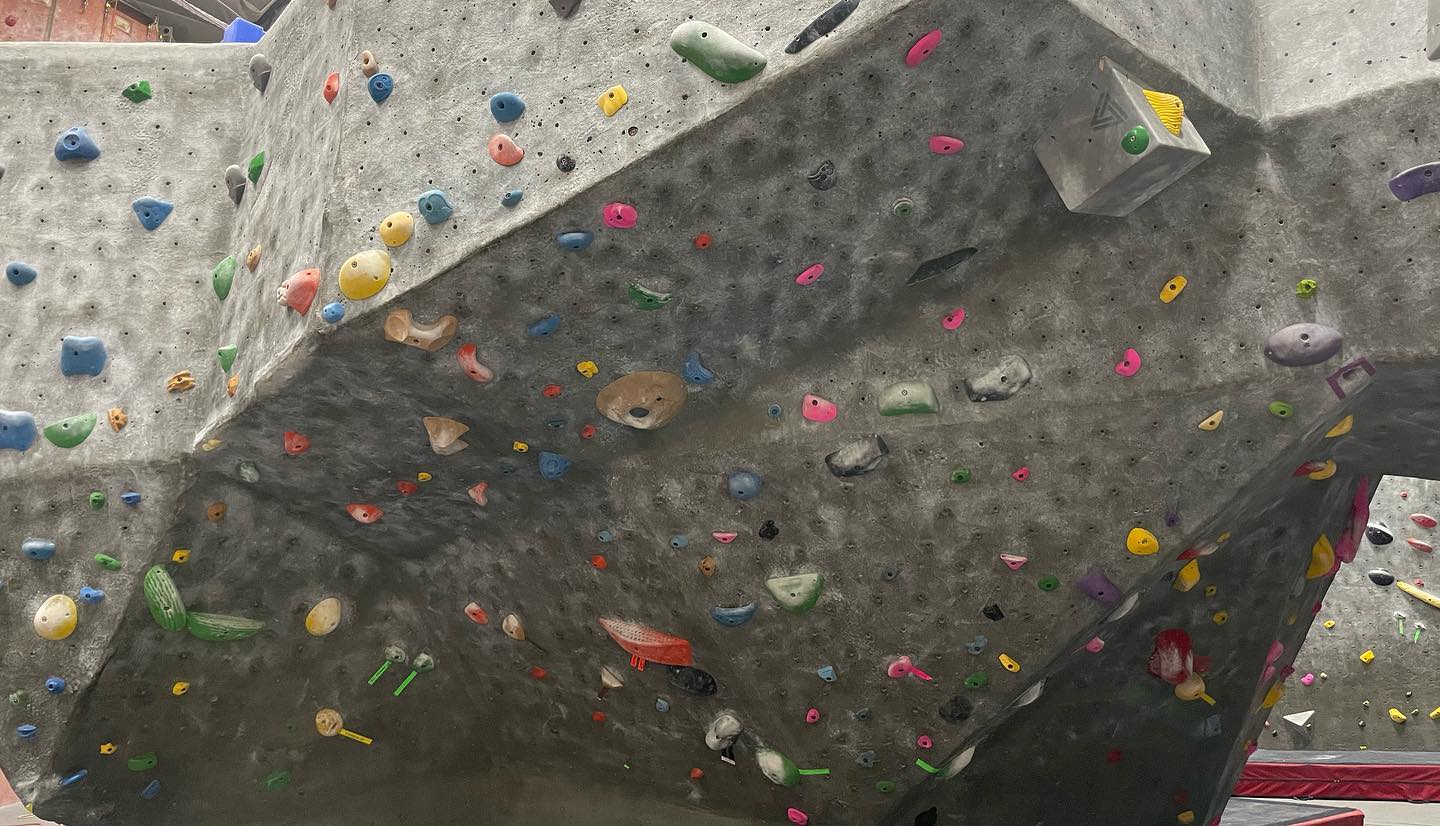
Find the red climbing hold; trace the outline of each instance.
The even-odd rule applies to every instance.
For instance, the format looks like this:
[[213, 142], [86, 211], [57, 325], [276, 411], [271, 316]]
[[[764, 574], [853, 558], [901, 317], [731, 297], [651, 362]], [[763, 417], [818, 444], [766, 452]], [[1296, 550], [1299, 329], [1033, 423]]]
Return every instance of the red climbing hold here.
[[559, 384], [546, 384], [542, 390], [542, 395], [547, 398], [555, 398], [559, 396], [563, 393], [563, 389]]
[[1437, 520], [1433, 517], [1420, 513], [1410, 514], [1410, 519], [1416, 524], [1425, 528], [1435, 528], [1437, 525]]
[[711, 245], [713, 240], [711, 235], [707, 233], [701, 233], [696, 235], [693, 242], [696, 249], [701, 250], [708, 249]]
[[13, 27], [17, 25], [19, 21], [17, 16], [13, 14], [6, 16], [5, 23], [7, 27]]
[[283, 282], [277, 291], [278, 301], [303, 315], [308, 313], [317, 294], [322, 273], [316, 268], [310, 268], [295, 273]]
[[1162, 631], [1156, 635], [1147, 670], [1153, 675], [1172, 685], [1178, 685], [1186, 680], [1194, 670], [1191, 638], [1183, 629], [1173, 628]]
[[908, 51], [905, 60], [906, 65], [910, 67], [916, 67], [925, 61], [939, 44], [943, 35], [939, 28], [926, 34], [917, 40]]
[[1123, 751], [1117, 749], [1113, 749], [1106, 753], [1105, 759], [1107, 763], [1116, 764], [1120, 762], [1123, 757]]
[[397, 480], [396, 487], [400, 494], [407, 496], [414, 494], [418, 491], [418, 485], [414, 482], [407, 480]]
[[692, 780], [701, 780], [704, 776], [704, 771], [697, 767], [693, 767], [689, 773], [689, 778]]
[[598, 570], [605, 570], [608, 565], [606, 558], [600, 554], [595, 554], [589, 559], [592, 566]]
[[338, 94], [340, 83], [340, 75], [336, 72], [331, 72], [327, 78], [322, 93], [327, 103], [333, 103]]
[[598, 618], [598, 622], [623, 649], [629, 652], [642, 670], [644, 662], [649, 661], [676, 666], [689, 666], [692, 662], [691, 644], [688, 640], [662, 632], [641, 624], [618, 619]]
[[961, 139], [943, 135], [934, 135], [929, 140], [929, 148], [933, 153], [943, 155], [950, 155], [955, 154], [964, 149], [966, 143]]
[[529, 669], [529, 677], [538, 681], [543, 680], [548, 676], [548, 672], [543, 668], [538, 666], [534, 666]]
[[350, 503], [345, 506], [346, 511], [358, 522], [362, 524], [372, 524], [380, 519], [383, 515], [383, 511], [380, 507], [370, 504], [354, 503]]
[[1019, 482], [1024, 482], [1028, 480], [1030, 473], [1028, 467], [1023, 466], [1011, 474], [1012, 478]]
[[821, 715], [818, 709], [811, 707], [813, 708], [808, 709], [805, 716], [805, 720], [807, 724], [814, 724], [819, 722]]
[[1433, 552], [1434, 548], [1431, 544], [1415, 538], [1407, 538], [1406, 541], [1415, 550], [1429, 553]]
[[283, 443], [285, 452], [289, 455], [296, 456], [303, 454], [310, 448], [311, 444], [310, 440], [305, 436], [297, 432], [292, 431], [288, 431], [283, 434]]
[[477, 360], [477, 345], [473, 343], [466, 343], [459, 348], [456, 355], [457, 359], [465, 373], [476, 382], [485, 383], [493, 380], [494, 375], [492, 370]]
[[467, 616], [476, 623], [481, 625], [488, 624], [488, 616], [484, 610], [475, 602], [470, 602], [464, 609]]
[[587, 440], [593, 438], [596, 433], [595, 425], [586, 423], [580, 430], [580, 437]]
[[471, 499], [479, 506], [484, 507], [488, 505], [488, 498], [487, 494], [488, 486], [488, 482], [480, 481], [470, 487], [467, 492]]
[[606, 712], [596, 710], [592, 713], [591, 717], [592, 721], [598, 724], [603, 724], [607, 718]]
[[1326, 463], [1322, 460], [1310, 460], [1301, 464], [1292, 474], [1294, 477], [1307, 476], [1312, 473], [1322, 471], [1326, 469]]

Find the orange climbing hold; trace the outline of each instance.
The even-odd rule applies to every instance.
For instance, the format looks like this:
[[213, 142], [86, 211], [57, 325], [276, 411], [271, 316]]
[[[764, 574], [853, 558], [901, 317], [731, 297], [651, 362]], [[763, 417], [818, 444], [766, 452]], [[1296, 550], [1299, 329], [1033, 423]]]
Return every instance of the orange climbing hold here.
[[488, 624], [488, 615], [478, 604], [472, 601], [466, 605], [464, 611], [469, 618], [476, 623], [481, 625]]
[[340, 77], [338, 72], [333, 72], [328, 75], [324, 85], [322, 94], [327, 103], [333, 103], [338, 94], [340, 85]]
[[547, 670], [538, 666], [534, 666], [530, 668], [529, 673], [530, 677], [538, 681], [543, 680], [548, 676]]
[[606, 713], [602, 711], [594, 711], [591, 716], [592, 721], [598, 724], [602, 724], [606, 721], [607, 717]]
[[397, 480], [396, 487], [399, 493], [405, 496], [412, 495], [418, 491], [418, 485], [414, 482], [407, 480]]
[[496, 163], [506, 167], [516, 165], [523, 159], [524, 153], [510, 138], [502, 134], [496, 134], [489, 142], [487, 147], [490, 155]]
[[311, 445], [311, 441], [305, 436], [297, 432], [291, 431], [286, 431], [283, 435], [283, 443], [285, 453], [292, 456], [298, 456], [308, 451]]
[[606, 558], [600, 554], [591, 555], [590, 562], [593, 567], [599, 570], [605, 570], [608, 565]]
[[350, 503], [345, 506], [346, 511], [358, 522], [362, 524], [372, 524], [380, 519], [383, 515], [383, 511], [380, 507], [370, 504], [354, 503]]
[[704, 776], [704, 771], [697, 767], [693, 767], [689, 773], [689, 778], [692, 780], [701, 780]]
[[596, 429], [594, 425], [586, 423], [580, 430], [580, 438], [587, 440], [593, 438], [596, 433]]
[[647, 661], [676, 666], [689, 666], [692, 662], [691, 644], [688, 640], [662, 632], [641, 624], [618, 619], [598, 618], [599, 623], [621, 647], [632, 655], [631, 663], [642, 671]]
[[546, 384], [542, 389], [542, 395], [547, 398], [555, 398], [563, 394], [563, 389], [561, 385], [555, 384]]
[[701, 233], [696, 235], [693, 242], [694, 246], [697, 250], [706, 250], [712, 245], [713, 239], [711, 235], [707, 233]]

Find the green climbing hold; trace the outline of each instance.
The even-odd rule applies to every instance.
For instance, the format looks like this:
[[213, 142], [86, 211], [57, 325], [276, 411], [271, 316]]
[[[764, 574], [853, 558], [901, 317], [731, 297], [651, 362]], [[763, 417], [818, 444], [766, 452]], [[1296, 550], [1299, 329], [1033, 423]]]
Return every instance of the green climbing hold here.
[[94, 491], [89, 494], [89, 503], [93, 510], [102, 510], [106, 504], [106, 495], [102, 492], [98, 491]]
[[121, 562], [113, 557], [102, 553], [99, 553], [94, 556], [94, 561], [99, 564], [102, 568], [112, 571], [117, 571], [121, 570], [122, 566]]
[[153, 752], [149, 752], [138, 756], [127, 759], [127, 768], [133, 772], [140, 772], [147, 771], [154, 768], [158, 763], [158, 756]]
[[266, 791], [278, 791], [283, 789], [289, 785], [292, 779], [291, 772], [284, 770], [276, 770], [264, 778], [262, 785]]
[[97, 419], [96, 414], [92, 412], [74, 416], [58, 421], [46, 426], [43, 431], [46, 438], [54, 445], [61, 448], [73, 448], [84, 442], [92, 432]]
[[1305, 278], [1299, 281], [1295, 288], [1295, 293], [1300, 297], [1311, 297], [1318, 289], [1318, 282], [1314, 279]]
[[791, 760], [781, 753], [768, 747], [761, 746], [756, 750], [755, 755], [756, 764], [770, 782], [787, 787], [793, 787], [799, 784], [800, 773], [798, 768]]
[[914, 212], [914, 204], [912, 200], [906, 197], [902, 197], [893, 202], [892, 209], [893, 214], [899, 217], [909, 217]]
[[956, 468], [951, 471], [950, 478], [951, 483], [958, 484], [964, 484], [971, 481], [972, 475], [971, 471], [967, 468]]
[[262, 151], [252, 156], [248, 163], [247, 177], [252, 184], [258, 183], [258, 180], [262, 173], [265, 165], [266, 159], [265, 152]]
[[887, 794], [893, 792], [895, 789], [895, 783], [892, 781], [878, 781], [875, 785], [876, 791]]
[[194, 612], [189, 612], [185, 618], [185, 626], [192, 636], [207, 641], [228, 641], [245, 639], [253, 636], [264, 628], [263, 622], [240, 617]]
[[988, 676], [983, 672], [976, 672], [966, 677], [965, 682], [966, 688], [977, 689], [985, 687], [988, 683]]
[[1269, 412], [1276, 417], [1283, 419], [1289, 419], [1293, 414], [1293, 409], [1291, 405], [1281, 401], [1273, 401], [1268, 406]]
[[791, 613], [802, 614], [810, 610], [818, 601], [823, 590], [824, 579], [821, 573], [813, 573], [788, 576], [772, 577], [765, 581], [765, 587], [780, 606]]
[[150, 99], [153, 97], [151, 85], [148, 80], [141, 80], [127, 87], [122, 91], [122, 95], [126, 98], [135, 103], [140, 103]]
[[223, 371], [228, 374], [234, 362], [237, 355], [238, 349], [234, 344], [218, 348], [217, 355], [218, 359]]
[[672, 33], [670, 44], [674, 51], [713, 78], [723, 83], [739, 83], [754, 77], [766, 67], [767, 59], [764, 54], [746, 45], [718, 27], [704, 21], [692, 20], [681, 24]]
[[672, 297], [670, 293], [662, 293], [648, 289], [637, 283], [631, 283], [628, 288], [628, 295], [633, 304], [641, 310], [654, 310], [670, 302]]
[[1150, 139], [1148, 131], [1144, 126], [1136, 126], [1126, 132], [1122, 139], [1121, 144], [1125, 152], [1132, 155], [1142, 154], [1148, 147]]
[[939, 412], [939, 402], [933, 388], [924, 380], [914, 380], [894, 383], [880, 392], [878, 402], [881, 415], [888, 416]]
[[233, 255], [225, 258], [212, 270], [212, 282], [214, 290], [218, 298], [223, 301], [228, 297], [233, 282], [236, 266], [236, 260]]
[[1047, 575], [1038, 580], [1037, 585], [1042, 591], [1051, 592], [1059, 588], [1061, 583], [1058, 578], [1052, 575]]
[[157, 565], [151, 567], [146, 573], [143, 580], [143, 589], [147, 605], [155, 621], [167, 631], [179, 631], [186, 627], [186, 610], [177, 588], [164, 567]]

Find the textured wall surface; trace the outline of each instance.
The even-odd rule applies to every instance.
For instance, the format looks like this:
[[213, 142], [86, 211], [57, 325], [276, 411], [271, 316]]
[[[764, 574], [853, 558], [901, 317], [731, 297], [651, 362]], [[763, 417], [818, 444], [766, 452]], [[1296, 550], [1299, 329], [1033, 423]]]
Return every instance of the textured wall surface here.
[[[35, 738], [0, 740], [0, 766], [40, 814], [65, 823], [309, 823], [471, 819], [532, 823], [559, 809], [576, 822], [784, 822], [790, 807], [820, 823], [964, 823], [1213, 821], [1279, 694], [1337, 566], [1313, 562], [1317, 540], [1352, 548], [1367, 478], [1440, 463], [1440, 443], [1425, 423], [1434, 385], [1434, 255], [1421, 239], [1440, 217], [1433, 199], [1397, 203], [1384, 181], [1425, 156], [1435, 123], [1429, 83], [1386, 84], [1301, 113], [1266, 102], [1300, 80], [1266, 76], [1259, 8], [1213, 6], [1161, 19], [1146, 7], [1046, 3], [861, 5], [833, 34], [790, 56], [783, 46], [822, 9], [747, 3], [702, 13], [770, 61], [756, 78], [716, 83], [666, 43], [690, 12], [648, 3], [588, 0], [567, 20], [539, 0], [506, 6], [294, 4], [258, 47], [105, 50], [107, 107], [129, 112], [118, 88], [177, 54], [196, 61], [137, 110], [169, 112], [167, 157], [203, 152], [175, 180], [177, 213], [147, 241], [179, 243], [94, 317], [104, 334], [123, 320], [167, 348], [193, 323], [183, 357], [119, 339], [101, 377], [58, 377], [55, 349], [73, 321], [46, 308], [84, 298], [51, 270], [71, 265], [104, 289], [107, 258], [73, 247], [77, 237], [108, 245], [139, 232], [123, 198], [91, 187], [143, 187], [124, 163], [138, 136], [104, 120], [101, 159], [48, 172], [77, 191], [62, 204], [103, 221], [83, 234], [52, 228], [50, 203], [35, 196], [54, 136], [88, 105], [54, 121], [45, 99], [88, 77], [53, 50], [0, 51], [5, 68], [46, 64], [33, 105], [6, 109], [0, 192], [34, 231], [5, 237], [1, 258], [36, 262], [41, 279], [6, 291], [26, 334], [6, 337], [0, 410], [34, 410], [42, 425], [121, 393], [128, 408], [188, 411], [96, 433], [81, 447], [3, 451], [2, 624], [8, 723], [37, 725]], [[1214, 156], [1125, 219], [1067, 213], [1031, 149], [1102, 54], [1151, 88], [1176, 93]], [[634, 371], [680, 371], [693, 352], [716, 377], [687, 383], [684, 407], [663, 430], [627, 428], [596, 411], [601, 388]], [[189, 611], [245, 616], [264, 624], [250, 639], [208, 642], [154, 621], [138, 581], [152, 564], [168, 570]], [[596, 618], [629, 620], [686, 639], [715, 692], [691, 694], [661, 662], [636, 671]], [[399, 209], [416, 217], [387, 285], [372, 299], [342, 299], [336, 275], [351, 254], [384, 248], [376, 224]], [[1302, 320], [1340, 329], [1343, 350], [1317, 366], [1281, 367], [1263, 355], [1270, 333]], [[43, 599], [89, 583], [109, 593], [67, 641], [42, 640], [26, 626]], [[1146, 667], [1160, 633], [1187, 632], [1208, 699], [1185, 700]], [[384, 322], [401, 309], [423, 324], [453, 315], [458, 334], [431, 352], [384, 339]], [[964, 383], [1023, 357], [1034, 377], [1005, 401], [971, 402]], [[838, 478], [824, 457], [876, 433], [890, 454], [871, 474]], [[812, 611], [782, 611], [765, 579], [819, 573], [825, 588]], [[923, 381], [937, 396], [935, 413], [882, 416], [881, 399], [897, 381]], [[323, 270], [318, 297], [304, 318], [274, 300], [279, 283], [309, 266]], [[214, 262], [261, 246], [261, 259], [220, 302], [209, 284]], [[225, 194], [223, 169], [264, 149], [267, 169], [236, 207]], [[743, 724], [729, 765], [704, 745], [707, 725], [726, 710]], [[396, 82], [392, 97], [376, 105], [355, 56], [368, 48]], [[408, 666], [375, 674], [389, 645], [436, 660], [397, 695]], [[306, 634], [305, 613], [325, 596], [341, 601], [340, 627], [326, 637]], [[467, 449], [438, 455], [421, 420], [461, 421]], [[757, 768], [769, 749], [816, 773], [780, 786]], [[415, 198], [433, 187], [448, 193], [454, 217], [427, 225]], [[968, 247], [975, 255], [922, 284], [905, 283], [923, 263]], [[499, 132], [526, 149], [518, 166], [497, 166], [485, 146]], [[497, 124], [488, 100], [504, 90], [525, 98], [523, 118]], [[744, 469], [764, 478], [757, 497], [731, 497], [726, 477]], [[614, 82], [626, 85], [630, 103], [607, 119], [594, 99]], [[245, 66], [258, 51], [275, 66], [264, 95], [250, 86]], [[925, 63], [905, 65], [911, 44], [938, 27], [944, 39]], [[710, 610], [756, 603], [755, 617], [738, 628], [715, 623]], [[322, 707], [373, 743], [317, 733]], [[54, 537], [61, 550], [44, 562], [17, 553], [27, 537]], [[607, 227], [601, 210], [614, 201], [636, 208], [634, 228]], [[126, 549], [121, 572], [100, 570], [89, 557], [109, 543]], [[456, 357], [470, 343], [494, 380], [473, 382]], [[828, 423], [800, 415], [807, 392], [838, 406]], [[1379, 369], [1367, 376], [1326, 378], [1358, 355]], [[1158, 553], [1126, 550], [1134, 527], [1154, 532]], [[198, 388], [166, 394], [165, 377], [190, 367]], [[234, 397], [214, 356], [236, 345]], [[541, 472], [543, 451], [573, 462], [559, 479]], [[902, 655], [934, 679], [887, 675]], [[592, 231], [585, 250], [563, 249], [558, 233]], [[955, 155], [929, 150], [936, 134], [966, 141]], [[1135, 376], [1115, 371], [1128, 347], [1144, 358]], [[1173, 303], [1158, 298], [1174, 274], [1190, 280]], [[372, 525], [351, 518], [353, 503], [384, 511]], [[672, 296], [649, 310], [630, 285]], [[560, 325], [543, 337], [526, 328], [553, 312]], [[507, 614], [524, 623], [523, 642], [500, 630]], [[135, 512], [116, 500], [130, 487], [146, 497]], [[90, 510], [89, 489], [112, 492], [104, 510]], [[151, 751], [158, 765], [131, 771], [126, 761]], [[333, 103], [320, 94], [331, 71], [341, 78]], [[320, 315], [335, 300], [347, 310], [337, 325]], [[42, 687], [51, 673], [69, 682], [58, 697]], [[835, 185], [810, 183], [828, 160]], [[58, 379], [70, 405], [49, 404]], [[602, 668], [625, 683], [602, 691]]]

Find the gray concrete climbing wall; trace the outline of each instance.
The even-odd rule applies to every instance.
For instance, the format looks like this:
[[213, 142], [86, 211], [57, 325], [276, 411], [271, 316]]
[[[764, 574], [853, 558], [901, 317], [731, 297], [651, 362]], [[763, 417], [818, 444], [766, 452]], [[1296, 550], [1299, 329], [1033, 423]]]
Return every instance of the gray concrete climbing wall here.
[[[1433, 591], [1433, 547], [1436, 530], [1410, 517], [1431, 515], [1440, 510], [1440, 482], [1387, 475], [1379, 485], [1371, 504], [1371, 529], [1355, 565], [1342, 569], [1326, 596], [1321, 627], [1314, 630], [1294, 662], [1301, 679], [1271, 713], [1261, 745], [1270, 749], [1435, 751], [1440, 745], [1440, 723], [1428, 716], [1440, 703], [1434, 678], [1437, 662], [1434, 631], [1440, 630], [1440, 612], [1386, 582], [1392, 577]], [[1388, 710], [1400, 711], [1405, 722], [1393, 721]], [[1367, 663], [1360, 659], [1367, 650], [1375, 656]]]
[[[1264, 9], [1216, 6], [1161, 20], [1139, 5], [863, 3], [829, 35], [792, 56], [783, 47], [825, 9], [753, 2], [694, 12], [707, 39], [726, 33], [769, 58], [758, 76], [720, 84], [667, 44], [693, 12], [652, 3], [585, 1], [569, 18], [530, 0], [509, 6], [294, 4], [258, 46], [201, 48], [181, 78], [156, 81], [169, 51], [106, 50], [108, 108], [165, 111], [198, 134], [166, 143], [169, 158], [193, 150], [171, 219], [141, 241], [179, 240], [136, 287], [186, 309], [183, 320], [152, 315], [129, 293], [103, 312], [167, 344], [193, 323], [193, 351], [155, 354], [121, 340], [100, 377], [58, 377], [56, 348], [70, 321], [45, 312], [49, 295], [79, 300], [53, 273], [63, 254], [34, 240], [53, 230], [54, 204], [22, 190], [41, 167], [88, 188], [108, 176], [139, 190], [124, 164], [126, 134], [108, 120], [90, 129], [107, 153], [90, 163], [54, 162], [48, 142], [71, 123], [35, 104], [3, 114], [33, 137], [5, 147], [0, 191], [39, 231], [5, 238], [2, 258], [36, 263], [37, 281], [7, 290], [29, 333], [4, 339], [15, 380], [0, 382], [0, 410], [34, 410], [42, 426], [83, 407], [106, 410], [105, 381], [191, 416], [102, 429], [68, 452], [44, 438], [5, 462], [4, 591], [7, 720], [34, 736], [0, 741], [0, 765], [39, 814], [64, 822], [255, 823], [473, 818], [532, 823], [563, 801], [602, 800], [580, 822], [631, 823], [652, 804], [694, 821], [845, 823], [1212, 822], [1281, 692], [1336, 565], [1354, 547], [1357, 489], [1402, 465], [1440, 465], [1440, 441], [1422, 425], [1436, 347], [1421, 308], [1434, 304], [1434, 255], [1414, 237], [1438, 218], [1432, 198], [1398, 203], [1384, 184], [1399, 169], [1432, 160], [1419, 137], [1435, 131], [1428, 83], [1376, 85], [1335, 107], [1271, 108], [1265, 49], [1256, 34]], [[1176, 94], [1213, 156], [1124, 219], [1068, 213], [1031, 149], [1103, 55], [1151, 89]], [[1338, 328], [1344, 347], [1320, 365], [1284, 368], [1263, 354], [1270, 334], [1298, 321]], [[47, 596], [77, 592], [84, 580], [108, 592], [68, 639], [48, 640], [25, 627]], [[597, 619], [624, 620], [683, 639], [638, 671]], [[825, 457], [878, 433], [889, 451], [868, 474], [836, 475]], [[75, 196], [107, 222], [65, 240], [135, 230], [126, 197]], [[677, 374], [653, 393], [626, 393], [606, 417], [603, 389], [641, 370]], [[192, 633], [165, 630], [151, 610], [166, 576], [184, 603]], [[78, 84], [74, 59], [29, 46], [0, 56], [17, 74], [38, 60]], [[318, 267], [318, 294], [304, 312], [275, 300], [277, 286]], [[223, 172], [264, 150], [267, 164], [235, 205]], [[812, 610], [784, 611], [793, 574], [824, 582]], [[337, 276], [389, 249], [373, 295]], [[128, 550], [117, 573], [91, 561], [119, 520]], [[356, 56], [369, 49], [395, 89], [377, 104]], [[307, 633], [310, 608], [333, 596], [342, 608], [332, 633]], [[708, 726], [726, 712], [738, 722], [723, 757], [705, 746]], [[229, 295], [218, 299], [209, 272], [226, 255], [240, 261]], [[466, 426], [464, 450], [427, 432], [425, 416]], [[442, 189], [454, 215], [429, 224], [416, 198]], [[503, 91], [524, 98], [524, 116], [499, 123], [489, 105]], [[105, 289], [102, 260], [69, 246], [64, 256]], [[156, 97], [131, 105], [118, 89], [148, 72]], [[505, 167], [486, 149], [501, 134], [526, 153]], [[49, 561], [17, 553], [30, 536], [57, 539]], [[595, 99], [618, 83], [630, 101], [608, 118]], [[274, 67], [262, 94], [245, 71], [255, 53]], [[58, 381], [77, 394], [63, 411], [40, 403]], [[386, 218], [411, 214], [413, 235], [386, 239]], [[188, 367], [198, 387], [169, 394], [165, 378]], [[234, 345], [233, 397], [215, 350]], [[906, 58], [936, 28], [944, 35], [925, 60]], [[145, 496], [135, 513], [115, 501], [127, 483]], [[995, 792], [1032, 777], [1048, 794]], [[1335, 370], [1364, 355], [1375, 377]], [[922, 411], [890, 416], [902, 390]], [[111, 491], [105, 510], [90, 510], [91, 488]]]

